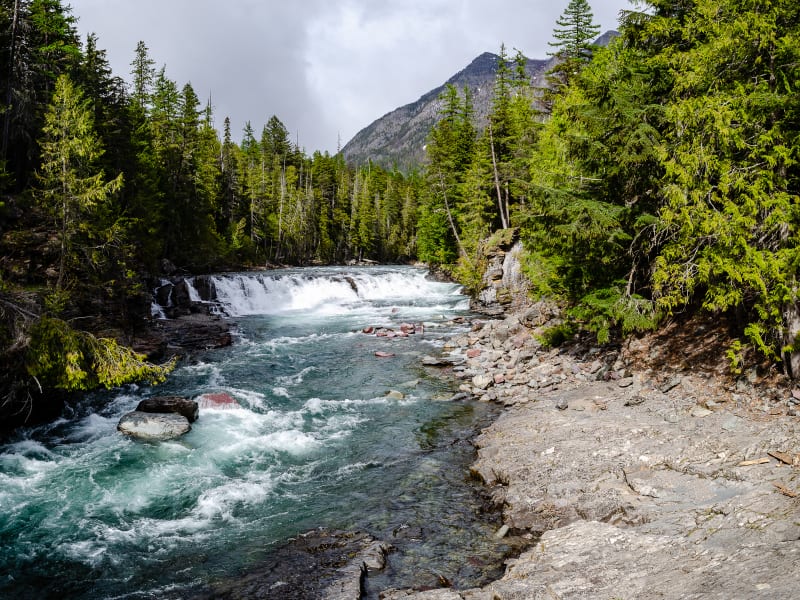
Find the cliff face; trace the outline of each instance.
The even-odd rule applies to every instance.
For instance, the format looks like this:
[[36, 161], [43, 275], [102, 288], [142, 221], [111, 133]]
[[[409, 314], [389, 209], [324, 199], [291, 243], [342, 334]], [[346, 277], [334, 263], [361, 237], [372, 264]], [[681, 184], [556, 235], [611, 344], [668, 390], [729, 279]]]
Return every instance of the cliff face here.
[[[477, 127], [482, 129], [486, 122], [491, 106], [495, 77], [500, 58], [497, 54], [486, 52], [477, 57], [465, 68], [451, 77], [447, 82], [423, 95], [416, 101], [401, 107], [381, 117], [355, 135], [341, 150], [345, 158], [351, 164], [364, 164], [370, 159], [377, 164], [390, 168], [395, 165], [403, 171], [425, 163], [425, 144], [429, 133], [437, 121], [441, 104], [440, 97], [447, 84], [452, 84], [459, 90], [468, 87], [472, 93]], [[554, 59], [543, 60], [527, 59], [526, 70], [534, 87], [545, 86], [545, 73], [554, 66]], [[608, 31], [595, 41], [597, 45], [604, 46], [619, 34], [614, 31]]]

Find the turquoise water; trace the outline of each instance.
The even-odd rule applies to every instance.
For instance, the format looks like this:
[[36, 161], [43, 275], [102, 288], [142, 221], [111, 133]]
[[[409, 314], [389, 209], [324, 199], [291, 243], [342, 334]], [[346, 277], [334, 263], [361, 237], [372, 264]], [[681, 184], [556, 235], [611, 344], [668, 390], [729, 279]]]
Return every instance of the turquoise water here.
[[[438, 351], [445, 337], [465, 331], [451, 318], [466, 314], [468, 303], [455, 285], [429, 282], [421, 269], [397, 268], [291, 270], [262, 275], [227, 275], [214, 278], [221, 311], [238, 323], [234, 346], [194, 356], [157, 389], [130, 387], [113, 393], [89, 396], [56, 423], [21, 431], [0, 447], [0, 598], [184, 598], [263, 564], [282, 543], [295, 534], [318, 526], [365, 530], [396, 545], [386, 572], [369, 578], [370, 595], [382, 587], [432, 585], [440, 574], [463, 586], [478, 584], [503, 551], [490, 540], [494, 525], [480, 517], [480, 499], [466, 472], [474, 453], [467, 440], [488, 415], [485, 405], [441, 401], [453, 390], [436, 373], [419, 367], [420, 356]], [[130, 440], [115, 431], [119, 418], [145, 397], [165, 394], [196, 395], [224, 391], [238, 402], [234, 410], [205, 409], [189, 434], [172, 442], [146, 443]], [[424, 333], [391, 340], [361, 333], [366, 326], [398, 328], [400, 322], [424, 323]], [[387, 398], [388, 390], [402, 391], [404, 399]], [[375, 351], [392, 352], [392, 358], [376, 358]], [[414, 531], [416, 535], [398, 536], [398, 531]]]

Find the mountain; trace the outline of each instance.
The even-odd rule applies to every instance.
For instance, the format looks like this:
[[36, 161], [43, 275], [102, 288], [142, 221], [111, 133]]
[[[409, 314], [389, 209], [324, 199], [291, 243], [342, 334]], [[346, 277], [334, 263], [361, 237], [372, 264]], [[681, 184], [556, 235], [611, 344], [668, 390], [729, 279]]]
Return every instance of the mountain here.
[[[444, 84], [426, 93], [416, 101], [388, 113], [357, 133], [342, 149], [343, 156], [350, 164], [363, 164], [370, 160], [386, 168], [395, 165], [403, 171], [425, 162], [425, 144], [429, 133], [437, 121], [441, 104], [440, 96], [448, 83], [460, 90], [466, 85], [472, 92], [477, 126], [482, 129], [491, 108], [495, 76], [500, 58], [495, 54], [486, 52], [475, 59], [464, 69], [453, 76]], [[554, 65], [553, 58], [546, 60], [527, 59], [526, 70], [534, 86], [543, 86], [545, 73]], [[614, 30], [603, 34], [595, 43], [604, 46], [619, 34]]]

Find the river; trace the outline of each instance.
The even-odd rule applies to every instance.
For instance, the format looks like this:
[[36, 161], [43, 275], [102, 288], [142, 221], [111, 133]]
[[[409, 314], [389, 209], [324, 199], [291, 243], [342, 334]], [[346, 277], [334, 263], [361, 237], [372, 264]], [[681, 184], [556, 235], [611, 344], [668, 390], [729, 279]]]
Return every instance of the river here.
[[[192, 356], [158, 388], [130, 386], [107, 393], [89, 394], [54, 423], [17, 431], [0, 445], [0, 598], [181, 598], [212, 590], [216, 583], [260, 567], [289, 537], [318, 526], [366, 531], [396, 547], [384, 572], [368, 577], [368, 598], [384, 587], [435, 586], [441, 575], [461, 587], [475, 586], [495, 576], [505, 547], [491, 537], [497, 521], [482, 512], [480, 491], [467, 475], [474, 451], [468, 439], [491, 418], [487, 405], [469, 401], [449, 402], [453, 384], [419, 365], [421, 356], [438, 352], [446, 338], [468, 330], [458, 317], [468, 316], [468, 302], [456, 285], [429, 281], [424, 270], [410, 267], [298, 269], [214, 277], [219, 310], [238, 324], [233, 346]], [[210, 392], [230, 394], [237, 402], [235, 409], [203, 409], [191, 432], [178, 440], [147, 444], [126, 438], [115, 430], [120, 417], [148, 396], [171, 394], [194, 397]], [[361, 333], [366, 326], [398, 329], [401, 323], [416, 324], [416, 334], [392, 339]], [[394, 355], [379, 359], [377, 351]]]

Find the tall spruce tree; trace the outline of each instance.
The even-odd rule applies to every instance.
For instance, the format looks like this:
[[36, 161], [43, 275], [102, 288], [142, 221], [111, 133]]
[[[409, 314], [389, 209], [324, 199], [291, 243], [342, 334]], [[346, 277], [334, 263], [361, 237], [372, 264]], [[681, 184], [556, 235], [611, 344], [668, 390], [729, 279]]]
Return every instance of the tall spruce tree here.
[[568, 5], [557, 21], [553, 33], [554, 42], [549, 42], [550, 46], [557, 49], [547, 54], [557, 59], [558, 63], [548, 74], [548, 81], [556, 88], [566, 86], [591, 59], [595, 48], [592, 43], [597, 37], [600, 31], [600, 26], [594, 23], [592, 10], [587, 0], [570, 0]]
[[87, 102], [68, 76], [62, 75], [57, 79], [52, 102], [45, 118], [44, 137], [41, 143], [42, 163], [38, 176], [40, 201], [55, 218], [60, 245], [59, 265], [56, 289], [60, 290], [67, 285], [74, 270], [82, 261], [78, 254], [77, 239], [79, 235], [90, 236], [96, 233], [91, 228], [98, 223], [93, 217], [99, 206], [122, 185], [122, 175], [106, 182], [104, 173], [95, 166], [103, 152], [99, 138], [95, 135], [91, 110]]

